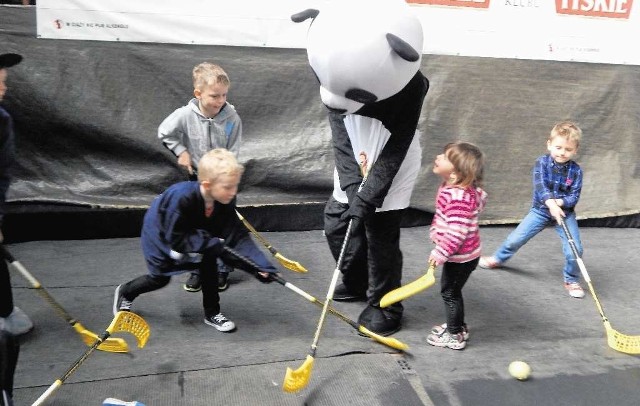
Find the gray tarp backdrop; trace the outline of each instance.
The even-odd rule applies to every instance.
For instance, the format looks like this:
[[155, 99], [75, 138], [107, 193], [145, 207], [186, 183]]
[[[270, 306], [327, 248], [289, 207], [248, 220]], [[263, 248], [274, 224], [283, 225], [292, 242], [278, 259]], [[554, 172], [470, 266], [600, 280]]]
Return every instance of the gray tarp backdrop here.
[[[232, 83], [228, 100], [234, 105], [243, 119], [244, 135], [240, 158], [247, 168], [238, 202], [242, 206], [324, 203], [331, 193], [333, 161], [328, 124], [315, 79], [308, 66], [305, 50], [37, 39], [35, 28], [35, 8], [0, 6], [0, 52], [22, 53], [25, 61], [10, 71], [4, 105], [14, 117], [17, 135], [18, 164], [8, 198], [13, 203], [59, 203], [85, 205], [96, 208], [143, 208], [166, 187], [186, 177], [176, 165], [174, 156], [162, 146], [155, 133], [159, 124], [173, 110], [185, 104], [192, 96], [191, 68], [205, 59], [219, 64], [229, 73]], [[514, 223], [525, 215], [531, 200], [531, 169], [535, 159], [545, 152], [546, 137], [555, 122], [568, 117], [577, 121], [585, 134], [577, 160], [586, 172], [578, 218], [591, 219], [640, 214], [640, 66], [424, 55], [421, 71], [430, 79], [431, 87], [424, 105], [419, 128], [423, 154], [423, 167], [412, 201], [412, 208], [432, 212], [438, 180], [431, 172], [432, 161], [446, 143], [459, 138], [480, 145], [487, 157], [485, 188], [491, 198], [482, 219], [485, 224]]]

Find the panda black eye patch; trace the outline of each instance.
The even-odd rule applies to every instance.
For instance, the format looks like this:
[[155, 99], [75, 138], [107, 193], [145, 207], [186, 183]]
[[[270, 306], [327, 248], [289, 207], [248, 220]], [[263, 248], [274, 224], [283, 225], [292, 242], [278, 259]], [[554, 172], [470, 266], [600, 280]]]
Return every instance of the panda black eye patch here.
[[367, 104], [372, 103], [377, 101], [377, 96], [372, 93], [362, 89], [349, 89], [345, 94], [346, 98], [360, 103]]

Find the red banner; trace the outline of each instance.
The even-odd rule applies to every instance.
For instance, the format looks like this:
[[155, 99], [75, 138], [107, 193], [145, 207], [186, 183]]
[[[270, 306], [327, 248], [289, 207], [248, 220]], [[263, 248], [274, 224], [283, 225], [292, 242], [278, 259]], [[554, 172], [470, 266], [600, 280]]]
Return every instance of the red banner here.
[[593, 17], [618, 18], [625, 19], [629, 19], [630, 12], [633, 4], [633, 0], [556, 0], [556, 12], [560, 14], [579, 15]]

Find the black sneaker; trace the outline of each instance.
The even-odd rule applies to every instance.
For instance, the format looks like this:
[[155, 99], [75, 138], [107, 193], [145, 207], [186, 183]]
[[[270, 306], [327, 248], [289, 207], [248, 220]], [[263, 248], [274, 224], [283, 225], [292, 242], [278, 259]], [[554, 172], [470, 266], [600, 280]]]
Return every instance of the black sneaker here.
[[219, 331], [224, 332], [229, 332], [235, 330], [235, 323], [225, 317], [222, 313], [219, 313], [214, 316], [205, 316], [204, 322], [208, 325], [212, 326]]
[[183, 286], [184, 290], [191, 292], [197, 292], [201, 290], [201, 283], [199, 273], [194, 272], [190, 274], [190, 276], [187, 281]]
[[130, 311], [133, 301], [125, 299], [120, 293], [120, 290], [122, 285], [118, 285], [116, 289], [115, 288], [113, 307], [113, 312], [114, 316], [120, 311]]
[[347, 288], [344, 284], [340, 284], [335, 288], [333, 296], [333, 300], [338, 301], [366, 301], [366, 292], [354, 292]]
[[228, 279], [229, 274], [226, 272], [221, 272], [223, 273], [218, 273], [218, 291], [222, 291], [226, 290], [229, 286]]

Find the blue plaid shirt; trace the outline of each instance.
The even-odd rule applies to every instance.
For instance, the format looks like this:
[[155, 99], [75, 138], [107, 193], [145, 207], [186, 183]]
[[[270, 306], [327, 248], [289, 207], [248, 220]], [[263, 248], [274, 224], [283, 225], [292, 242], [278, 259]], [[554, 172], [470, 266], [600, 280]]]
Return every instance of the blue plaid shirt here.
[[583, 175], [581, 168], [575, 161], [569, 161], [564, 164], [557, 164], [550, 155], [547, 154], [538, 158], [535, 163], [533, 170], [533, 207], [548, 212], [548, 208], [544, 202], [549, 199], [563, 199], [563, 204], [561, 208], [565, 211], [569, 212], [573, 211], [580, 197]]

